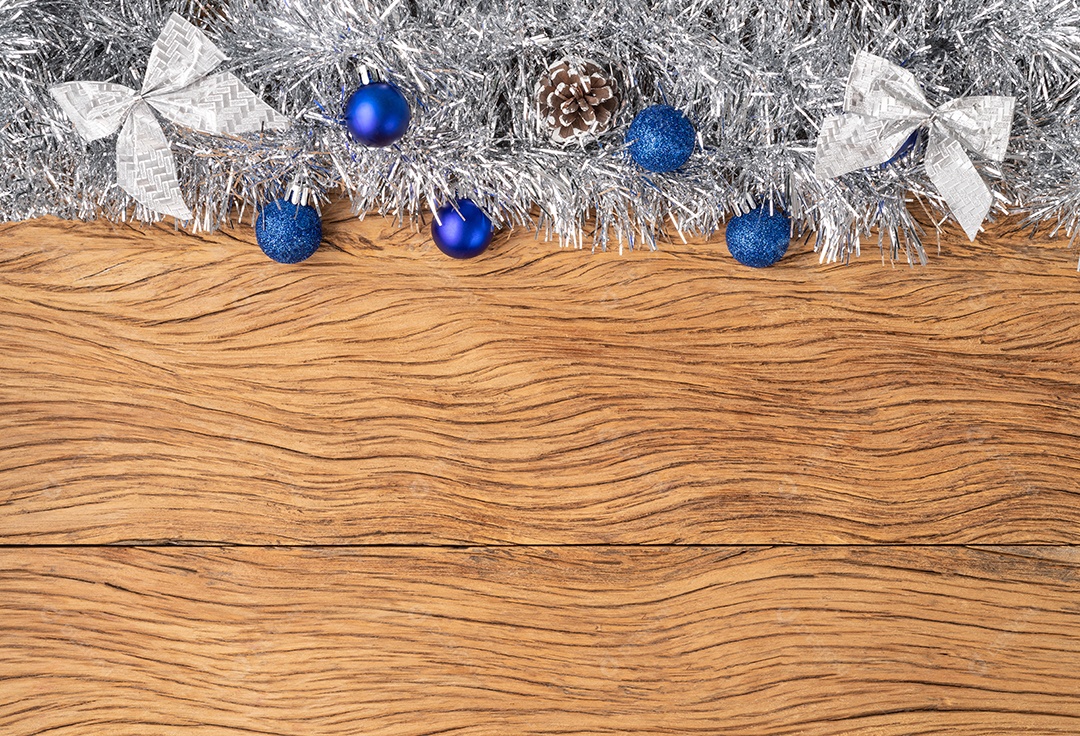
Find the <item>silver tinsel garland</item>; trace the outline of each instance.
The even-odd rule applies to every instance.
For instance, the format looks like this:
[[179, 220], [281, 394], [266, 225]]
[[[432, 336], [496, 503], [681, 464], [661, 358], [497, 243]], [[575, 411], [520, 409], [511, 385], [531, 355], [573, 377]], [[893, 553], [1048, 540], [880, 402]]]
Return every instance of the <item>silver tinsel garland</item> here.
[[[758, 201], [771, 200], [787, 208], [799, 232], [812, 232], [822, 260], [846, 260], [874, 230], [886, 255], [925, 262], [919, 211], [940, 224], [949, 216], [916, 154], [892, 166], [874, 167], [828, 181], [814, 175], [814, 145], [821, 120], [840, 111], [852, 58], [862, 48], [911, 69], [933, 103], [961, 95], [1013, 95], [1017, 100], [1010, 145], [1004, 163], [975, 162], [996, 195], [991, 215], [1024, 214], [1033, 228], [1080, 232], [1080, 0], [783, 0], [772, 5], [755, 0], [530, 0], [524, 3], [459, 0], [123, 0], [0, 0], [0, 219], [17, 220], [50, 214], [68, 218], [155, 219], [117, 187], [113, 141], [83, 142], [48, 94], [49, 86], [71, 80], [98, 80], [138, 87], [152, 45], [169, 13], [176, 11], [202, 28], [229, 57], [225, 66], [294, 123], [287, 131], [233, 138], [204, 135], [166, 123], [186, 199], [196, 214], [194, 228], [212, 229], [237, 216], [247, 217], [298, 177], [325, 194], [342, 192], [358, 213], [377, 212], [411, 220], [456, 196], [471, 197], [501, 226], [529, 226], [576, 247], [654, 247], [659, 237], [713, 232]], [[585, 147], [555, 145], [537, 125], [533, 96], [539, 76], [553, 61], [566, 56], [593, 59], [614, 70], [624, 99], [616, 127]], [[647, 173], [627, 159], [622, 137], [636, 110], [664, 101], [685, 111], [697, 128], [700, 148], [682, 170], [668, 174]], [[395, 147], [369, 150], [347, 138], [340, 120], [344, 100], [358, 85], [364, 67], [393, 81], [414, 104], [409, 134]]]

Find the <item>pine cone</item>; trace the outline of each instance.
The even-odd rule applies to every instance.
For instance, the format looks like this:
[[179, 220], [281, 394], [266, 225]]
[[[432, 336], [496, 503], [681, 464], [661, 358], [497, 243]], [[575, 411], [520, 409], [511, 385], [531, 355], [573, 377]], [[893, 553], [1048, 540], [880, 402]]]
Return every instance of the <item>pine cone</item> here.
[[537, 95], [537, 105], [539, 117], [551, 134], [552, 140], [558, 143], [581, 141], [607, 131], [612, 127], [619, 104], [616, 81], [596, 63], [589, 61], [573, 61], [564, 59], [550, 66], [540, 80]]

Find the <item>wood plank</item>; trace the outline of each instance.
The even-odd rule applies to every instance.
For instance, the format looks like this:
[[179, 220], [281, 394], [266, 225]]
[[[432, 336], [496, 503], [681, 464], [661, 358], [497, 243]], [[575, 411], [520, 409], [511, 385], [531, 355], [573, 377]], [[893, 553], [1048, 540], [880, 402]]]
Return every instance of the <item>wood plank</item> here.
[[665, 244], [663, 251], [624, 254], [563, 251], [525, 235], [500, 238], [486, 257], [465, 263], [442, 258], [425, 238], [378, 219], [358, 222], [340, 208], [327, 215], [327, 245], [306, 265], [282, 268], [259, 254], [248, 227], [197, 238], [168, 230], [45, 220], [0, 227], [0, 539], [9, 543], [224, 542], [267, 543], [828, 543], [841, 542], [1068, 543], [1080, 542], [1080, 320], [1075, 255], [1064, 244], [997, 229], [973, 244], [948, 238], [928, 268], [888, 267], [872, 256], [850, 266], [820, 266], [804, 243], [776, 268], [761, 272], [735, 266], [720, 243]]
[[1020, 548], [493, 548], [408, 550], [380, 548], [10, 548], [0, 551], [0, 730], [5, 736], [109, 734], [113, 736], [268, 734], [326, 736], [341, 734], [763, 734], [1075, 734], [1080, 731], [1080, 553], [1076, 549]]

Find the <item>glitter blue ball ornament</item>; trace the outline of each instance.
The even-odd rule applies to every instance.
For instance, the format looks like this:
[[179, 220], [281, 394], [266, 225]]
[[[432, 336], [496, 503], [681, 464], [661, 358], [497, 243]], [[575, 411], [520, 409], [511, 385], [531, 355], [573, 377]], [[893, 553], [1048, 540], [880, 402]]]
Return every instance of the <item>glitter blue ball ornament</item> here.
[[696, 135], [693, 125], [681, 111], [668, 105], [654, 105], [639, 112], [631, 123], [625, 137], [631, 158], [642, 167], [653, 172], [666, 172], [678, 169], [689, 159], [695, 147]]
[[771, 214], [768, 204], [756, 208], [745, 214], [732, 218], [727, 225], [725, 237], [729, 251], [736, 260], [744, 265], [756, 268], [764, 268], [774, 265], [784, 256], [790, 243], [791, 221], [784, 212], [774, 205]]
[[345, 106], [345, 122], [352, 136], [361, 143], [373, 147], [382, 147], [387, 146], [401, 139], [407, 131], [411, 120], [411, 111], [408, 103], [398, 88], [392, 84], [384, 82], [376, 82], [362, 85], [347, 99]]
[[432, 224], [432, 236], [438, 248], [445, 254], [453, 258], [464, 259], [475, 257], [484, 252], [492, 240], [493, 228], [491, 220], [475, 203], [467, 199], [458, 199], [455, 205], [445, 205], [438, 210], [437, 218]]
[[300, 262], [310, 257], [318, 248], [322, 238], [321, 219], [314, 207], [298, 205], [286, 199], [279, 199], [264, 206], [257, 219], [255, 229], [257, 241], [260, 247], [267, 256], [277, 262], [290, 264]]

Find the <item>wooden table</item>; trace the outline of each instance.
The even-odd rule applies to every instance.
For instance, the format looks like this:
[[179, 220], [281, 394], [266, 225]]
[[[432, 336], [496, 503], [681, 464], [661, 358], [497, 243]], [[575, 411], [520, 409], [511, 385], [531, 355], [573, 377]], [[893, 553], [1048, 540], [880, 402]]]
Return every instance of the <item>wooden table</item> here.
[[997, 226], [974, 243], [946, 237], [926, 269], [881, 263], [875, 248], [850, 266], [821, 266], [803, 242], [776, 268], [757, 272], [734, 265], [722, 243], [666, 243], [659, 252], [597, 253], [563, 250], [525, 234], [500, 236], [485, 257], [460, 263], [442, 257], [427, 238], [386, 220], [357, 221], [339, 206], [325, 216], [326, 245], [307, 263], [289, 268], [265, 260], [247, 226], [198, 237], [156, 227], [40, 221], [0, 226], [0, 729], [7, 736], [558, 734], [1079, 734], [1080, 720], [1080, 280], [1068, 244]]

